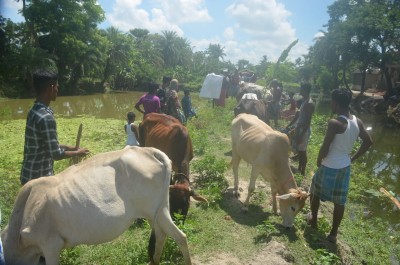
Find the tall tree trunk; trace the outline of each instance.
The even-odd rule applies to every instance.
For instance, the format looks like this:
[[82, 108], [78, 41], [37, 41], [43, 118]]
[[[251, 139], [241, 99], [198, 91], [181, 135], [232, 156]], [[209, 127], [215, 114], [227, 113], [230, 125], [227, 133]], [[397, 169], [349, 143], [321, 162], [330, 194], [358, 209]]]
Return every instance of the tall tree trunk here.
[[110, 58], [108, 58], [106, 62], [106, 67], [105, 65], [104, 71], [103, 78], [101, 82], [102, 87], [104, 87], [105, 84], [110, 76], [111, 69], [111, 65]]
[[387, 95], [392, 95], [394, 93], [393, 88], [391, 76], [389, 72], [388, 66], [387, 68], [385, 63], [381, 70], [383, 71], [386, 83], [386, 91]]
[[363, 70], [360, 72], [362, 73], [361, 76], [361, 85], [360, 92], [355, 99], [355, 103], [357, 103], [358, 104], [362, 97], [364, 93], [366, 88], [365, 87], [366, 71], [366, 67], [363, 67]]
[[68, 87], [68, 92], [66, 92], [70, 95], [76, 95], [77, 93], [76, 94], [78, 87], [79, 81], [82, 75], [82, 68], [81, 64], [76, 64], [73, 70], [72, 69], [72, 74], [70, 80], [67, 87]]
[[[23, 7], [22, 8], [22, 13], [25, 19], [28, 29], [30, 37], [29, 39], [32, 46], [35, 47], [39, 47], [38, 35], [35, 29], [35, 23], [25, 16], [26, 12], [26, 8], [27, 8], [26, 4], [26, 0], [22, 0]], [[31, 6], [32, 5], [34, 5], [36, 1], [34, 0], [32, 0]]]
[[361, 84], [361, 89], [360, 94], [363, 94], [364, 93], [366, 89], [365, 84], [366, 74], [366, 70], [364, 67], [362, 71]]
[[348, 89], [350, 92], [351, 90], [348, 84], [346, 76], [346, 72], [347, 72], [346, 70], [346, 66], [343, 66], [342, 72], [343, 76], [343, 82], [347, 90]]

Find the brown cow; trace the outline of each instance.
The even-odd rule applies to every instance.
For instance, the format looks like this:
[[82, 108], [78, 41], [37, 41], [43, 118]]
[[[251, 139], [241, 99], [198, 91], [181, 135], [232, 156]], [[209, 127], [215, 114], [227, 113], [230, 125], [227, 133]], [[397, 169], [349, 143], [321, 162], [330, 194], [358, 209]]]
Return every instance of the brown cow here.
[[284, 134], [274, 130], [255, 116], [248, 114], [239, 114], [232, 122], [232, 161], [231, 161], [234, 177], [234, 192], [238, 195], [238, 167], [241, 159], [252, 165], [251, 176], [248, 191], [248, 195], [244, 204], [244, 210], [248, 209], [249, 200], [255, 188], [256, 177], [261, 174], [266, 181], [270, 182], [273, 199], [273, 211], [277, 214], [277, 203], [276, 198], [280, 199], [279, 205], [284, 227], [292, 227], [296, 215], [304, 206], [308, 194], [299, 190], [289, 165], [289, 157], [290, 147], [288, 137]]
[[189, 173], [189, 164], [193, 157], [193, 150], [190, 136], [186, 127], [181, 124], [176, 118], [165, 114], [151, 113], [145, 116], [144, 120], [140, 123], [139, 128], [140, 142], [141, 146], [152, 147], [157, 148], [166, 153], [172, 162], [172, 167], [175, 174], [172, 180], [170, 191], [170, 211], [172, 217], [176, 213], [182, 213], [184, 220], [188, 211], [190, 202], [190, 197], [198, 201], [208, 202], [205, 198], [199, 195], [193, 190], [190, 188]]

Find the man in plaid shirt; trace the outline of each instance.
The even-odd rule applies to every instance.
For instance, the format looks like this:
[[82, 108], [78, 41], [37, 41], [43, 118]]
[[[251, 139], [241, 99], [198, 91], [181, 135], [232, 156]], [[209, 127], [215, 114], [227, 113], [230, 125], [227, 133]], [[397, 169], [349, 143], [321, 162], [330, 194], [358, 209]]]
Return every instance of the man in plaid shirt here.
[[77, 148], [73, 146], [61, 145], [58, 141], [56, 123], [53, 112], [49, 107], [51, 101], [55, 101], [58, 93], [58, 77], [56, 73], [48, 70], [39, 70], [33, 74], [33, 82], [36, 92], [36, 100], [33, 106], [28, 113], [25, 132], [24, 158], [23, 160], [20, 178], [21, 184], [23, 185], [30, 180], [45, 176], [49, 176], [54, 175], [53, 166], [55, 160], [59, 160], [70, 157], [87, 155], [90, 151], [85, 148]]

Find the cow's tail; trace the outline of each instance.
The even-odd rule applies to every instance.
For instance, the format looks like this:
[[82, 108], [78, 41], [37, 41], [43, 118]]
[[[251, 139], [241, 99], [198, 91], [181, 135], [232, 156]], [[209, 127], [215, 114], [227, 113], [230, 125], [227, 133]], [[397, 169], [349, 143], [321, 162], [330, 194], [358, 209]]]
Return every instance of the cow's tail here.
[[162, 195], [161, 193], [159, 205], [155, 213], [153, 220], [153, 225], [149, 242], [148, 249], [148, 253], [150, 260], [151, 264], [155, 264], [154, 259], [155, 249], [156, 243], [155, 226], [159, 226], [158, 221], [158, 216], [163, 213], [165, 205], [167, 206], [167, 211], [169, 214], [169, 187], [171, 179], [172, 167], [171, 161], [169, 159], [165, 154], [160, 151], [157, 152], [159, 153], [155, 153], [156, 157], [164, 166], [164, 181], [163, 185], [164, 189]]
[[16, 250], [18, 246], [21, 242], [20, 241], [21, 237], [20, 233], [23, 219], [24, 211], [26, 203], [30, 195], [32, 190], [32, 186], [30, 182], [26, 183], [20, 190], [16, 199], [12, 213], [10, 217], [8, 225], [4, 229], [1, 234], [4, 252], [5, 256], [9, 253]]

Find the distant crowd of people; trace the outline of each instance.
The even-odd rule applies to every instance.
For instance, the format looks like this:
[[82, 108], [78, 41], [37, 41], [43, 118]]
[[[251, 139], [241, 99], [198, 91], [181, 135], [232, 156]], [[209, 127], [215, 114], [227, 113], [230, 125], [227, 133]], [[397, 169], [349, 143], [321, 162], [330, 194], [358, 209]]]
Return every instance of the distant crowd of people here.
[[191, 98], [189, 89], [184, 91], [184, 95], [180, 101], [178, 94], [179, 90], [179, 83], [177, 79], [173, 79], [165, 76], [163, 79], [161, 87], [157, 84], [150, 84], [148, 92], [144, 95], [137, 101], [135, 105], [135, 109], [141, 113], [143, 113], [143, 117], [147, 114], [152, 112], [163, 113], [172, 116], [176, 118], [183, 124], [185, 124], [187, 120], [193, 117], [198, 117], [192, 105]]

